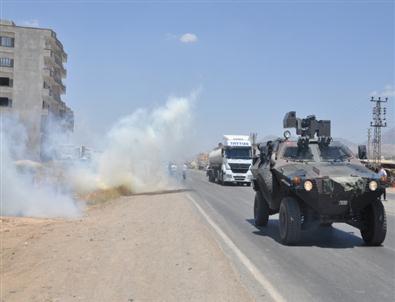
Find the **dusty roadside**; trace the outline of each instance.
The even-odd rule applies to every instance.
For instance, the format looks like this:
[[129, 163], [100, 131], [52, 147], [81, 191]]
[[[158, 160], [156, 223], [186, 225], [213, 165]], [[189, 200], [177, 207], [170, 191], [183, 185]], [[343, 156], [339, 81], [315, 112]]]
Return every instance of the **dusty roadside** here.
[[89, 210], [85, 217], [73, 221], [18, 218], [2, 218], [1, 237], [1, 301], [167, 301], [251, 301], [252, 299], [240, 282], [237, 275], [219, 247], [210, 231], [183, 193], [148, 196], [123, 197]]

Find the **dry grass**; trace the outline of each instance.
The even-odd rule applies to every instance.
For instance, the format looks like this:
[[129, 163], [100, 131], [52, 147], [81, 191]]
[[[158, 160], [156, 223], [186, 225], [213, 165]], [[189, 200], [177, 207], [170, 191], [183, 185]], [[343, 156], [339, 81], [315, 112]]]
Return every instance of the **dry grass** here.
[[87, 194], [78, 196], [79, 198], [80, 199], [86, 201], [88, 205], [93, 205], [103, 203], [120, 197], [121, 196], [127, 196], [132, 195], [132, 193], [129, 189], [124, 186], [120, 186], [115, 188], [103, 189], [95, 190], [95, 191]]

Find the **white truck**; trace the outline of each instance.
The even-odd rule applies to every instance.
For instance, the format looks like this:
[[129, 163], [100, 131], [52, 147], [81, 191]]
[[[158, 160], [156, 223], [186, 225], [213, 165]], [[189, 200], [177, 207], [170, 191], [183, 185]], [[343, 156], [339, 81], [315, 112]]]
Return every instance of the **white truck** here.
[[207, 175], [210, 182], [217, 182], [221, 184], [231, 183], [251, 185], [252, 177], [250, 169], [252, 162], [252, 145], [249, 136], [241, 135], [224, 135], [223, 142], [218, 145], [219, 146], [209, 153], [209, 164], [206, 175]]

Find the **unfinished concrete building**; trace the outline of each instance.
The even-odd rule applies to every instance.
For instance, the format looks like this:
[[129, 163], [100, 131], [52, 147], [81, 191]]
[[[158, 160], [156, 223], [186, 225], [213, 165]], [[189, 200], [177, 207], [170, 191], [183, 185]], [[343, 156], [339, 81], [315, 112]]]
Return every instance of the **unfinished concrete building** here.
[[48, 156], [45, 152], [45, 145], [55, 122], [59, 130], [65, 132], [74, 130], [74, 118], [73, 111], [62, 101], [61, 96], [67, 91], [61, 79], [66, 78], [66, 71], [63, 65], [67, 59], [62, 43], [58, 40], [54, 31], [50, 29], [17, 26], [11, 21], [0, 20], [0, 112], [3, 116], [10, 115], [16, 116], [25, 127], [27, 132], [27, 148], [32, 159], [44, 158]]

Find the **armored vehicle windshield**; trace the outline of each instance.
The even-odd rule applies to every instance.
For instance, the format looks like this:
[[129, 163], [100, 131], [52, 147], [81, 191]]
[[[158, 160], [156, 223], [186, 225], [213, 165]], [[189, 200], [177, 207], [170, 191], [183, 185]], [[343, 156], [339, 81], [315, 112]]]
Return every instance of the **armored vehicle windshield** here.
[[284, 151], [283, 156], [284, 159], [295, 160], [302, 160], [313, 161], [314, 158], [311, 150], [310, 146], [306, 147], [292, 146], [287, 146]]
[[321, 161], [344, 161], [352, 157], [353, 157], [353, 155], [351, 151], [345, 146], [341, 144], [334, 142], [336, 143], [331, 144], [328, 146], [320, 146], [319, 148]]
[[291, 161], [324, 162], [342, 162], [347, 160], [353, 157], [352, 153], [346, 146], [341, 144], [337, 142], [331, 142], [328, 146], [320, 144], [316, 141], [312, 141], [306, 146], [300, 146], [295, 142], [289, 141], [284, 147], [282, 151], [282, 158]]

